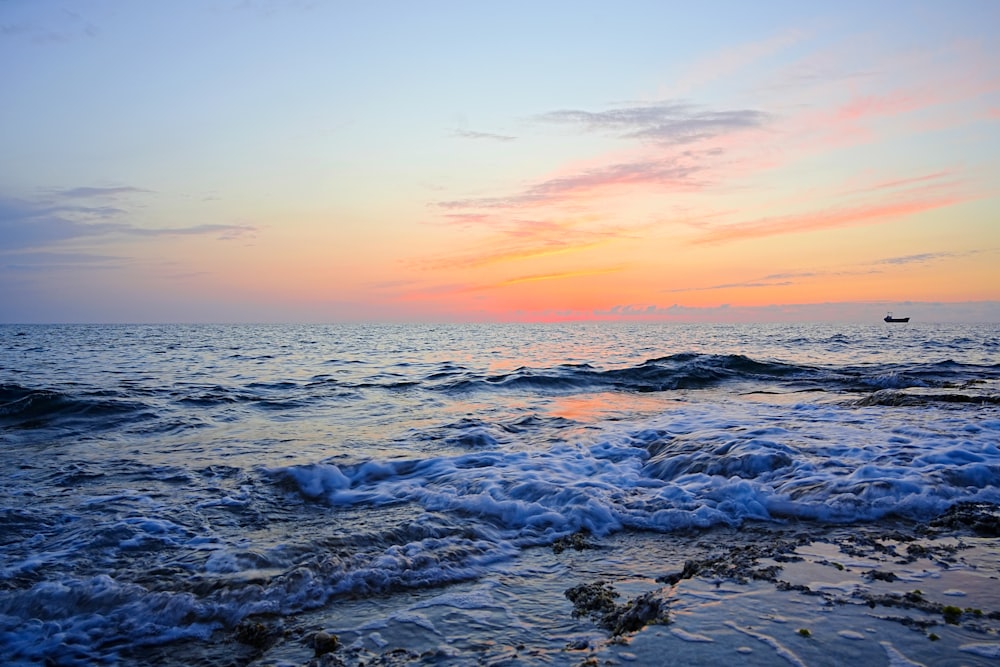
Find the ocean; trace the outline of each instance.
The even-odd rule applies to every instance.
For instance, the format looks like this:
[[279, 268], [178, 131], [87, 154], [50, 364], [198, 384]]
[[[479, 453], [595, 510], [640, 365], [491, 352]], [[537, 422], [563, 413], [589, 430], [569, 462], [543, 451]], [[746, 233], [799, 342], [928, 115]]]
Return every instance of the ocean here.
[[[989, 531], [926, 532], [952, 509], [1000, 504], [1000, 325], [865, 324], [696, 325], [692, 324], [289, 325], [0, 325], [0, 653], [7, 664], [86, 665], [719, 664], [997, 664], [1000, 566]], [[928, 605], [898, 605], [858, 595], [893, 594], [879, 564]], [[754, 552], [754, 576], [720, 573], [723, 559], [768, 547]], [[653, 613], [621, 626], [625, 606], [656, 593]], [[581, 603], [568, 591], [582, 585], [608, 599]], [[934, 615], [954, 606], [967, 616], [954, 623]], [[924, 560], [886, 560], [887, 547]], [[854, 572], [853, 589], [833, 580]], [[930, 622], [914, 629], [898, 616]]]

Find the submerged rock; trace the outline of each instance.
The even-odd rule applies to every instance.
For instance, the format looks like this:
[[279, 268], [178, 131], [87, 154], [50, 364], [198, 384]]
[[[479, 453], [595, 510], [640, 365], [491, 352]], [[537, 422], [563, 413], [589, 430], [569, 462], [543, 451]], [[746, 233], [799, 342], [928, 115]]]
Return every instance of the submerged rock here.
[[235, 629], [235, 639], [240, 643], [259, 649], [264, 649], [274, 643], [277, 638], [277, 632], [269, 628], [264, 624], [258, 621], [243, 620]]
[[634, 632], [649, 624], [664, 624], [669, 623], [669, 611], [667, 605], [667, 601], [658, 595], [659, 591], [650, 591], [620, 606], [616, 606], [614, 610], [602, 618], [602, 625], [608, 629], [615, 636], [630, 632]]
[[562, 537], [555, 540], [552, 546], [553, 552], [558, 554], [569, 548], [579, 551], [595, 548], [593, 544], [587, 541], [589, 532], [585, 530], [580, 530], [568, 536]]
[[938, 517], [930, 522], [930, 526], [935, 528], [956, 529], [970, 529], [980, 537], [1000, 537], [1000, 506], [991, 503], [979, 502], [963, 502], [955, 505]]
[[566, 590], [565, 595], [574, 605], [573, 617], [588, 615], [600, 617], [613, 611], [616, 607], [614, 599], [620, 596], [610, 585], [601, 580], [588, 584], [583, 584]]
[[614, 600], [620, 596], [611, 585], [599, 580], [590, 584], [584, 584], [568, 589], [564, 594], [574, 605], [574, 617], [587, 615], [593, 618], [598, 625], [609, 631], [615, 636], [637, 631], [649, 624], [655, 623], [664, 624], [669, 623], [669, 613], [667, 601], [660, 596], [660, 591], [651, 591], [618, 606]]

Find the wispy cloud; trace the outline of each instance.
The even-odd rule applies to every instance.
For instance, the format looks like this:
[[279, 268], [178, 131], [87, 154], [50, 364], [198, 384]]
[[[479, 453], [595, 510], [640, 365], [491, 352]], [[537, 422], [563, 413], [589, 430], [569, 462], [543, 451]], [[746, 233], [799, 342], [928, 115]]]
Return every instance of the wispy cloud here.
[[153, 237], [174, 236], [209, 235], [214, 235], [221, 240], [227, 240], [245, 237], [256, 232], [256, 228], [248, 225], [214, 224], [204, 224], [182, 227], [168, 227], [150, 228], [127, 225], [118, 225], [114, 232], [125, 235]]
[[462, 295], [470, 295], [530, 283], [576, 279], [619, 272], [624, 268], [620, 266], [584, 269], [569, 271], [522, 275], [491, 282], [450, 283], [433, 285], [424, 285], [409, 281], [384, 285], [390, 288], [399, 288], [399, 297], [405, 301], [417, 301], [438, 299]]
[[765, 128], [773, 119], [770, 114], [754, 109], [713, 110], [680, 100], [654, 104], [625, 106], [603, 111], [573, 110], [557, 110], [534, 116], [535, 121], [573, 127], [583, 132], [608, 132], [646, 148], [633, 159], [612, 161], [539, 180], [515, 192], [496, 196], [455, 199], [437, 202], [438, 207], [451, 210], [518, 209], [573, 202], [622, 190], [644, 189], [657, 192], [690, 192], [714, 185], [712, 169], [725, 155], [726, 149], [713, 140], [731, 136], [747, 130]]
[[769, 288], [794, 285], [796, 281], [788, 280], [763, 280], [759, 281], [735, 282], [706, 286], [676, 288], [660, 290], [664, 293], [680, 293], [734, 289]]
[[872, 263], [876, 265], [893, 265], [926, 264], [939, 261], [973, 256], [985, 252], [992, 252], [996, 249], [974, 249], [976, 250], [958, 251], [939, 251], [892, 257], [881, 259]]
[[912, 302], [902, 303], [880, 299], [871, 301], [852, 301], [797, 304], [775, 304], [763, 306], [739, 306], [727, 304], [706, 307], [675, 304], [668, 306], [653, 305], [621, 304], [588, 312], [567, 313], [562, 319], [610, 318], [615, 319], [652, 319], [716, 322], [720, 321], [749, 322], [839, 321], [878, 322], [887, 309], [906, 305], [908, 314], [919, 314], [921, 321], [938, 322], [996, 322], [1000, 314], [1000, 301], [940, 302]]
[[153, 237], [199, 235], [213, 235], [221, 239], [230, 239], [253, 234], [256, 230], [250, 225], [207, 224], [167, 227], [153, 227], [140, 225], [128, 220], [135, 206], [121, 200], [123, 196], [146, 193], [143, 189], [126, 186], [106, 188], [83, 187], [49, 191], [48, 196], [35, 200], [0, 197], [0, 253], [18, 252], [29, 250], [41, 251], [67, 242], [84, 239], [105, 239], [113, 237]]
[[29, 272], [38, 272], [65, 269], [72, 269], [76, 271], [83, 269], [94, 269], [101, 270], [120, 266], [127, 261], [125, 257], [87, 253], [63, 252], [20, 252], [18, 253], [0, 254], [0, 269], [6, 271]]
[[656, 104], [625, 107], [596, 112], [581, 110], [558, 110], [535, 116], [538, 121], [574, 126], [589, 131], [610, 131], [623, 138], [644, 140], [667, 144], [687, 143], [731, 133], [736, 131], [763, 127], [771, 120], [771, 116], [763, 111], [751, 109], [741, 109], [716, 111], [685, 102], [675, 101]]
[[476, 268], [498, 263], [561, 255], [595, 248], [608, 240], [609, 235], [598, 232], [577, 231], [567, 234], [568, 238], [558, 238], [554, 235], [530, 239], [523, 243], [512, 243], [451, 255], [442, 256], [438, 258], [421, 262], [419, 266], [426, 269]]
[[[615, 161], [541, 179], [519, 190], [505, 195], [438, 201], [437, 207], [449, 211], [441, 216], [446, 223], [484, 230], [490, 237], [470, 246], [466, 252], [449, 254], [414, 264], [432, 270], [477, 267], [500, 262], [511, 262], [592, 249], [608, 242], [635, 237], [652, 223], [647, 220], [623, 220], [610, 224], [590, 206], [602, 198], [648, 194], [691, 193], [713, 186], [712, 166], [725, 155], [725, 148], [715, 143], [680, 147], [676, 144], [735, 133], [750, 127], [760, 127], [765, 121], [765, 113], [740, 110], [729, 112], [710, 111], [687, 103], [666, 103], [654, 105], [634, 105], [607, 111], [559, 111], [541, 115], [538, 120], [571, 125], [586, 131], [610, 131], [647, 147], [635, 159]], [[589, 219], [567, 219], [574, 211], [590, 209]]]
[[57, 188], [49, 190], [51, 194], [59, 198], [78, 199], [101, 198], [115, 198], [126, 195], [139, 194], [144, 194], [152, 191], [131, 186], [85, 187], [65, 188], [61, 189]]
[[83, 37], [88, 38], [96, 38], [100, 33], [100, 28], [94, 23], [80, 14], [63, 7], [51, 6], [53, 11], [49, 11], [44, 17], [44, 24], [35, 20], [27, 21], [4, 22], [0, 24], [0, 38], [15, 39], [26, 39], [35, 44], [40, 45], [64, 43]]
[[915, 185], [920, 185], [925, 186], [931, 184], [952, 184], [955, 174], [951, 171], [946, 170], [917, 176], [878, 182], [854, 189], [849, 193], [868, 192], [883, 190], [891, 190], [903, 188], [908, 188]]
[[695, 177], [704, 168], [688, 152], [659, 159], [620, 163], [583, 170], [571, 175], [544, 180], [518, 193], [506, 196], [454, 200], [438, 202], [438, 206], [448, 209], [491, 208], [513, 208], [558, 202], [575, 196], [590, 194], [613, 187], [632, 186], [654, 186], [679, 190], [687, 190], [702, 187], [706, 184]]
[[516, 277], [504, 280], [488, 286], [490, 288], [496, 288], [525, 283], [554, 280], [560, 280], [576, 278], [594, 275], [599, 275], [620, 272], [622, 268], [621, 266], [603, 268], [541, 274], [536, 274]]
[[454, 137], [478, 140], [489, 140], [501, 142], [508, 142], [515, 141], [518, 137], [493, 133], [464, 130], [458, 130], [454, 132]]
[[714, 228], [692, 240], [698, 244], [707, 244], [738, 241], [788, 234], [810, 232], [831, 229], [884, 223], [906, 216], [956, 204], [968, 199], [957, 195], [953, 195], [909, 201], [867, 204], [859, 206], [773, 217], [762, 218], [750, 222], [731, 224]]
[[764, 288], [795, 285], [815, 279], [828, 279], [832, 277], [840, 277], [870, 275], [886, 272], [885, 266], [925, 265], [936, 262], [963, 258], [986, 252], [996, 252], [997, 249], [977, 249], [964, 251], [938, 251], [883, 258], [860, 264], [843, 267], [821, 268], [804, 271], [790, 271], [770, 274], [744, 281], [698, 286], [675, 288], [660, 290], [664, 293], [679, 293], [748, 288]]
[[690, 66], [683, 76], [675, 85], [675, 89], [685, 95], [689, 89], [702, 87], [718, 79], [729, 77], [746, 70], [788, 48], [801, 42], [810, 35], [807, 31], [795, 28], [783, 31], [762, 40], [739, 44], [719, 52]]

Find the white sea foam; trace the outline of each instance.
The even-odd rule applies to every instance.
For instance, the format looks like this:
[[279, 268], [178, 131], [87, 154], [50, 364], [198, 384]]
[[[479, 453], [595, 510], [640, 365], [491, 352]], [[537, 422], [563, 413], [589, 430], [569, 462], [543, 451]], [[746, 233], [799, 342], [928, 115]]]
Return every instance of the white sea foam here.
[[891, 643], [887, 641], [879, 642], [885, 651], [889, 661], [889, 667], [925, 667], [925, 664], [911, 660], [900, 651]]
[[696, 633], [692, 633], [684, 630], [681, 628], [672, 626], [670, 629], [671, 634], [684, 641], [696, 643], [711, 643], [715, 641], [708, 636]]
[[725, 624], [732, 629], [754, 638], [772, 648], [776, 655], [795, 667], [806, 667], [806, 663], [795, 653], [775, 638], [769, 635], [743, 627], [732, 621], [725, 621]]
[[977, 643], [964, 644], [959, 647], [961, 651], [974, 654], [982, 657], [994, 659], [1000, 659], [1000, 642], [981, 642]]
[[736, 525], [750, 519], [765, 520], [789, 516], [837, 522], [874, 519], [892, 513], [916, 517], [932, 516], [959, 500], [1000, 501], [1000, 450], [991, 440], [966, 440], [955, 427], [945, 433], [922, 430], [920, 436], [907, 443], [890, 442], [894, 430], [913, 426], [903, 415], [895, 425], [883, 415], [860, 421], [855, 411], [817, 411], [807, 406], [799, 416], [776, 412], [772, 418], [796, 419], [795, 424], [747, 432], [743, 423], [767, 423], [769, 407], [747, 407], [728, 414], [695, 409], [595, 443], [567, 443], [536, 451], [487, 451], [422, 459], [370, 460], [350, 465], [323, 463], [270, 469], [270, 476], [293, 481], [303, 496], [337, 505], [415, 503], [430, 511], [444, 511], [469, 516], [507, 531], [505, 539], [544, 540], [583, 528], [599, 535], [627, 527], [668, 531], [691, 526]]

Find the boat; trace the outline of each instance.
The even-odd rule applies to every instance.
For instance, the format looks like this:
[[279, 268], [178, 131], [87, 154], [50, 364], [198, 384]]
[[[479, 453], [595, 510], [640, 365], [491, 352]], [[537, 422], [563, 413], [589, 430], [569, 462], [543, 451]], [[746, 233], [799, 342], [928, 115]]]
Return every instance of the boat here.
[[895, 318], [891, 312], [890, 312], [883, 318], [885, 323], [905, 323], [909, 322], [910, 318], [908, 317]]

